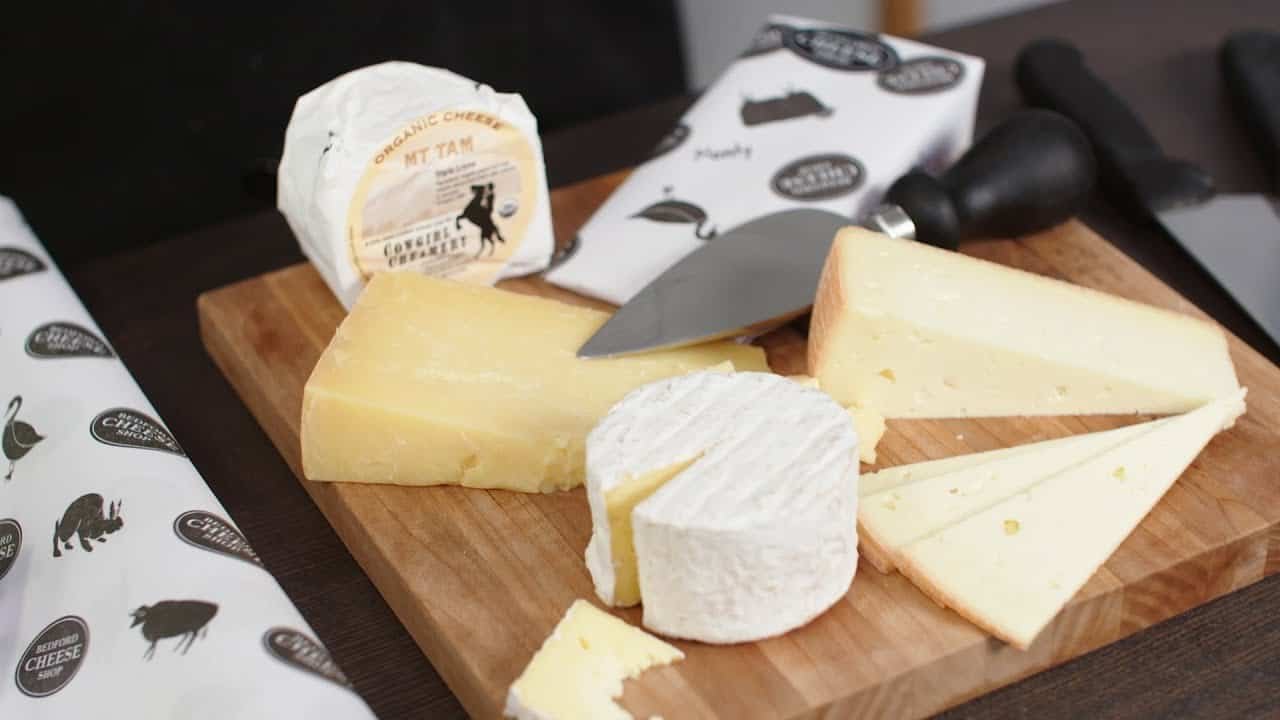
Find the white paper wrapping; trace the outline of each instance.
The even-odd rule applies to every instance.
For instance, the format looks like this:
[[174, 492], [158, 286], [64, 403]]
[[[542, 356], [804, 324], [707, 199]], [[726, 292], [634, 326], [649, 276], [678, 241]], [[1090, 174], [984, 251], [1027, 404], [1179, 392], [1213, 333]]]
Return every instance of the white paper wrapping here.
[[798, 207], [817, 207], [857, 218], [875, 207], [891, 183], [916, 165], [935, 172], [950, 164], [970, 143], [984, 63], [979, 59], [899, 38], [862, 33], [832, 24], [774, 15], [756, 37], [750, 49], [716, 80], [654, 151], [588, 220], [572, 247], [545, 276], [552, 283], [617, 304], [625, 302], [683, 256], [735, 226], [766, 214]]
[[108, 717], [133, 718], [368, 718], [373, 717], [301, 616], [247, 544], [10, 201], [0, 196], [0, 406], [5, 407], [0, 482], [0, 719]]

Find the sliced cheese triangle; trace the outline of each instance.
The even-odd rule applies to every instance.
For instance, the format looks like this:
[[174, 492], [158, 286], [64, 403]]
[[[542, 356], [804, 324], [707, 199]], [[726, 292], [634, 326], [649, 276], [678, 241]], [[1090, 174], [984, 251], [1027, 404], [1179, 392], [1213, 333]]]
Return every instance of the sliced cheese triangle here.
[[504, 715], [521, 720], [629, 720], [632, 716], [614, 702], [623, 692], [622, 680], [635, 677], [650, 667], [669, 664], [684, 657], [680, 650], [596, 608], [584, 600], [579, 599], [574, 602], [524, 670], [509, 689]]
[[860, 498], [859, 513], [860, 550], [880, 572], [891, 572], [897, 565], [896, 557], [901, 547], [1014, 495], [1050, 476], [1152, 430], [1170, 420], [1163, 419], [1106, 431], [1085, 434], [1063, 439], [1019, 446], [1022, 452], [1005, 454], [985, 462], [904, 483]]
[[1229, 428], [1244, 410], [1243, 389], [1164, 424], [1045, 479], [1028, 489], [904, 547], [899, 556], [901, 571], [925, 592], [1000, 639], [1026, 650], [1033, 640], [1133, 530], [1218, 431]]
[[808, 350], [809, 371], [840, 404], [873, 407], [888, 418], [1121, 413], [1174, 413], [1188, 411], [1238, 388], [1223, 332], [1216, 326], [1199, 319], [916, 242], [899, 240], [852, 226], [839, 231], [823, 270], [811, 322]]

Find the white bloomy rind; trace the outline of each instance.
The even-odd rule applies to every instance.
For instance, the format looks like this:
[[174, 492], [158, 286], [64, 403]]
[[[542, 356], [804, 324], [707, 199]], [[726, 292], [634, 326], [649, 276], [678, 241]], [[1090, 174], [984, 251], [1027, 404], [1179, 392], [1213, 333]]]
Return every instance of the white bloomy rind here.
[[857, 437], [846, 411], [823, 392], [768, 373], [699, 372], [646, 385], [626, 396], [589, 435], [587, 453], [587, 482], [594, 532], [586, 557], [597, 591], [609, 603], [615, 583], [604, 494], [623, 480], [697, 457], [696, 461], [635, 507], [632, 515], [645, 627], [665, 635], [716, 643], [746, 642], [780, 634], [810, 622], [847, 593], [857, 566]]

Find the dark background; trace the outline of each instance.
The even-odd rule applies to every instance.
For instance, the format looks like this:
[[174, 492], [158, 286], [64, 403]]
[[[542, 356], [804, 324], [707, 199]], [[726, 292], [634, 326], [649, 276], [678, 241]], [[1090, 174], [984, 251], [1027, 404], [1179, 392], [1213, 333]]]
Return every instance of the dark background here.
[[13, 197], [39, 236], [63, 268], [274, 205], [274, 170], [294, 101], [300, 95], [349, 70], [395, 58], [444, 67], [504, 91], [521, 92], [546, 132], [684, 92], [683, 60], [673, 0], [631, 0], [622, 4], [589, 0], [354, 2], [168, 2], [136, 0], [110, 3], [23, 2], [6, 7], [0, 31], [0, 139], [0, 193]]

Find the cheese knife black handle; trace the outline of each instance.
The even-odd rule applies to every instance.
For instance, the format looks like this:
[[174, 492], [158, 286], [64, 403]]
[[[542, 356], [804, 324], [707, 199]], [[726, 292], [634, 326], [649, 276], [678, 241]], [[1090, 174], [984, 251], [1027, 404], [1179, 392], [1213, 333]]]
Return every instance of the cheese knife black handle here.
[[1274, 191], [1280, 195], [1280, 34], [1262, 31], [1243, 31], [1231, 34], [1220, 49], [1220, 65], [1228, 91], [1237, 112], [1249, 133], [1252, 146], [1261, 156]]
[[[885, 194], [885, 205], [873, 215], [885, 215], [899, 209], [911, 220], [916, 241], [955, 250], [960, 240], [975, 237], [1013, 237], [1047, 229], [1073, 216], [1091, 189], [1095, 178], [1094, 160], [1087, 140], [1073, 122], [1057, 113], [1041, 110], [1025, 110], [1015, 113], [984, 135], [953, 165], [937, 178], [917, 170], [900, 177]], [[873, 216], [872, 226], [880, 225]]]
[[1112, 90], [1086, 66], [1079, 50], [1066, 42], [1055, 39], [1042, 39], [1033, 42], [1020, 52], [1015, 65], [1015, 80], [1028, 103], [1060, 112], [1077, 122], [1091, 142], [1097, 158], [1100, 184], [1112, 199], [1134, 212], [1147, 217], [1156, 211], [1203, 202], [1214, 194], [1213, 178], [1197, 166], [1168, 156], [1138, 118]]

